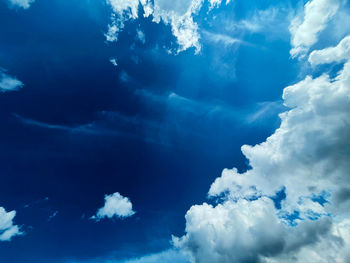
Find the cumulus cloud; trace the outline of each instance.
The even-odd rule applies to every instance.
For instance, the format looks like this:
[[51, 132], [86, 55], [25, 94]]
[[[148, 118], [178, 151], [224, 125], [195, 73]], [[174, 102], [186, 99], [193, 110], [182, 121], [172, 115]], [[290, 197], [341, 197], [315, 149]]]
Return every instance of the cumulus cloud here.
[[346, 36], [336, 47], [330, 47], [322, 50], [318, 50], [314, 51], [310, 54], [309, 59], [308, 59], [311, 65], [315, 65], [328, 63], [337, 62], [341, 62], [345, 60], [350, 58], [350, 36]]
[[[311, 65], [346, 61], [342, 69], [333, 79], [327, 73], [317, 77], [308, 76], [300, 82], [285, 88], [283, 94], [284, 106], [290, 109], [280, 115], [282, 125], [264, 142], [254, 146], [242, 145], [242, 151], [249, 161], [250, 169], [242, 173], [235, 169], [225, 169], [220, 177], [211, 185], [208, 196], [219, 204], [214, 205], [205, 204], [192, 206], [186, 215], [186, 234], [181, 238], [173, 237], [174, 244], [190, 257], [191, 261], [203, 263], [210, 262], [226, 263], [231, 262], [264, 262], [268, 263], [287, 262], [348, 262], [350, 254], [350, 222], [349, 218], [350, 204], [350, 113], [350, 74], [349, 37], [345, 37], [337, 46], [312, 52], [309, 58]], [[278, 196], [282, 191], [285, 196]]]
[[291, 38], [291, 42], [292, 48], [290, 52], [292, 57], [304, 56], [308, 51], [310, 47], [316, 43], [318, 38], [318, 34], [326, 27], [327, 23], [336, 13], [339, 7], [339, 0], [313, 0], [306, 3], [304, 7], [304, 12], [293, 19], [290, 26]]
[[91, 218], [96, 220], [98, 221], [103, 218], [108, 217], [106, 218], [111, 218], [115, 217], [120, 218], [126, 218], [131, 216], [135, 214], [135, 213], [132, 208], [132, 204], [128, 197], [124, 197], [118, 192], [117, 192], [110, 195], [105, 195], [105, 202], [104, 206], [97, 211], [96, 215], [92, 216]]
[[25, 9], [28, 9], [30, 6], [35, 0], [8, 0], [11, 6], [18, 7]]
[[16, 214], [16, 211], [12, 211], [8, 212], [2, 207], [0, 207], [0, 241], [9, 241], [15, 236], [23, 234], [20, 230], [20, 228], [16, 225], [14, 225], [13, 220]]
[[0, 68], [0, 91], [2, 92], [15, 91], [23, 87], [24, 84], [19, 80], [18, 79], [7, 74], [3, 71]]
[[[138, 18], [138, 10], [139, 4], [143, 9], [143, 13], [145, 17], [151, 16], [153, 17], [152, 21], [159, 24], [161, 21], [165, 24], [171, 26], [172, 34], [176, 37], [178, 45], [179, 45], [178, 52], [180, 52], [193, 47], [196, 53], [200, 52], [201, 46], [199, 41], [200, 37], [198, 25], [194, 20], [194, 17], [201, 9], [205, 0], [183, 0], [174, 2], [170, 2], [167, 0], [156, 0], [152, 1], [148, 0], [130, 0], [126, 1], [122, 0], [107, 0], [113, 9], [112, 20], [106, 35], [107, 41], [117, 41], [119, 32], [124, 28], [124, 23], [128, 20]], [[221, 0], [209, 0], [209, 10], [221, 4]], [[230, 1], [226, 1], [227, 4]]]

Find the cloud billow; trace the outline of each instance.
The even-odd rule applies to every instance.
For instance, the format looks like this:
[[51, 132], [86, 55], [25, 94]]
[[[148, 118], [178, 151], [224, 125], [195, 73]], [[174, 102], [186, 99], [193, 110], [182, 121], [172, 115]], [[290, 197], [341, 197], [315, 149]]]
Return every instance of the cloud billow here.
[[[174, 245], [188, 255], [192, 262], [204, 263], [255, 262], [267, 263], [288, 262], [312, 263], [349, 262], [350, 256], [350, 179], [349, 174], [350, 166], [350, 48], [348, 35], [337, 46], [311, 52], [308, 60], [312, 66], [328, 63], [345, 63], [334, 79], [325, 73], [315, 78], [308, 76], [303, 80], [284, 89], [283, 94], [284, 105], [290, 109], [280, 115], [282, 125], [264, 142], [254, 146], [243, 145], [242, 151], [249, 161], [250, 169], [240, 174], [237, 169], [225, 169], [220, 177], [211, 185], [208, 196], [217, 202], [216, 206], [207, 203], [192, 206], [186, 214], [186, 234], [180, 238], [173, 237]], [[281, 205], [277, 208], [273, 198], [282, 188], [286, 197], [281, 198]]]

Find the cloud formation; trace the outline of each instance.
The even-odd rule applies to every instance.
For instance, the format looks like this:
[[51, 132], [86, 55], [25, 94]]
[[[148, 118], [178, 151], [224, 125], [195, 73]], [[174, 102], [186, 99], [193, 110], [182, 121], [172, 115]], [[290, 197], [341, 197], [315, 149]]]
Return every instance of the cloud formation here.
[[336, 13], [339, 7], [339, 0], [313, 0], [306, 3], [304, 7], [304, 12], [293, 19], [290, 26], [292, 48], [290, 53], [292, 57], [305, 56], [308, 51], [310, 47], [316, 43], [318, 38], [318, 34], [326, 27], [327, 23]]
[[131, 216], [135, 214], [135, 213], [132, 208], [132, 204], [128, 197], [124, 197], [118, 192], [117, 192], [110, 195], [105, 195], [105, 202], [104, 206], [97, 211], [96, 215], [92, 216], [91, 218], [96, 220], [98, 221], [106, 217], [109, 218], [117, 217], [118, 218], [126, 218]]
[[23, 87], [24, 84], [19, 80], [18, 79], [7, 74], [3, 71], [0, 68], [0, 92], [16, 91], [17, 90]]
[[13, 220], [16, 214], [16, 211], [12, 211], [8, 212], [2, 207], [0, 207], [0, 241], [9, 241], [15, 236], [23, 234], [17, 225], [14, 225]]
[[[192, 47], [195, 48], [195, 52], [198, 53], [201, 48], [199, 41], [200, 37], [198, 25], [193, 19], [203, 7], [204, 0], [183, 0], [174, 2], [170, 2], [167, 0], [156, 0], [152, 1], [148, 0], [107, 0], [113, 10], [112, 18], [112, 22], [109, 26], [108, 31], [106, 35], [107, 41], [117, 41], [119, 32], [124, 28], [124, 23], [129, 20], [138, 18], [138, 10], [139, 4], [143, 9], [143, 13], [144, 17], [152, 16], [152, 21], [159, 24], [161, 21], [165, 24], [171, 26], [172, 34], [176, 37], [179, 47], [177, 52], [180, 52]], [[222, 0], [209, 0], [209, 10], [220, 5]], [[227, 0], [226, 4], [230, 2]]]
[[28, 9], [32, 3], [34, 3], [35, 0], [8, 0], [11, 6], [18, 7], [25, 9]]
[[334, 79], [325, 73], [315, 78], [308, 76], [303, 80], [284, 89], [283, 94], [284, 106], [290, 109], [280, 115], [282, 125], [264, 142], [255, 146], [243, 145], [242, 151], [249, 161], [250, 169], [242, 173], [235, 169], [225, 169], [220, 177], [211, 185], [208, 195], [217, 205], [205, 204], [192, 206], [186, 215], [186, 234], [179, 238], [173, 237], [174, 245], [188, 255], [192, 262], [208, 263], [251, 262], [272, 263], [283, 262], [325, 262], [350, 262], [350, 222], [349, 218], [350, 204], [350, 114], [350, 48], [348, 35], [337, 46], [314, 51], [309, 55], [309, 61], [314, 67], [326, 63], [345, 63]]

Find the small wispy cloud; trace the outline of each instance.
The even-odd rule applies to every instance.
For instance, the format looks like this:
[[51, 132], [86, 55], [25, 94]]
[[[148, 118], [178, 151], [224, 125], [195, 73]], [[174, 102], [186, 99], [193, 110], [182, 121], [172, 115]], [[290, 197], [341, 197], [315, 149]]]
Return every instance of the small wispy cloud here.
[[0, 69], [0, 91], [3, 92], [15, 91], [18, 90], [24, 86], [24, 84], [19, 80], [15, 77], [9, 75], [5, 73], [5, 71]]
[[138, 34], [136, 35], [138, 40], [142, 43], [145, 44], [146, 40], [146, 36], [144, 32], [140, 29], [137, 29], [136, 33]]
[[9, 3], [11, 7], [17, 7], [25, 9], [28, 9], [35, 0], [8, 0]]
[[161, 262], [170, 263], [190, 263], [186, 255], [184, 255], [181, 251], [174, 249], [170, 249], [162, 251], [148, 254], [137, 257], [127, 258], [121, 260], [114, 257], [116, 256], [107, 256], [84, 260], [70, 260], [63, 263], [157, 263]]
[[84, 125], [70, 126], [66, 125], [52, 124], [35, 120], [29, 118], [25, 118], [16, 113], [13, 113], [13, 116], [18, 119], [18, 120], [24, 124], [49, 129], [65, 131], [75, 133], [86, 133], [91, 134], [95, 133], [94, 129], [93, 128], [93, 123], [86, 124]]
[[109, 60], [112, 64], [113, 66], [117, 67], [118, 66], [117, 59], [115, 58], [110, 58], [110, 60]]
[[256, 110], [252, 112], [253, 113], [247, 115], [246, 120], [248, 124], [251, 124], [258, 121], [263, 120], [264, 120], [269, 117], [273, 116], [277, 116], [277, 114], [287, 109], [284, 105], [283, 107], [283, 103], [282, 99], [277, 101], [267, 101], [258, 103], [256, 107]]
[[201, 32], [203, 33], [203, 35], [207, 41], [209, 41], [216, 44], [222, 44], [227, 47], [228, 46], [234, 45], [236, 44], [240, 44], [244, 43], [243, 41], [237, 38], [231, 36], [227, 34], [225, 34], [210, 32], [205, 30]]
[[59, 212], [57, 211], [55, 211], [49, 216], [48, 221], [50, 221], [55, 217], [57, 216]]

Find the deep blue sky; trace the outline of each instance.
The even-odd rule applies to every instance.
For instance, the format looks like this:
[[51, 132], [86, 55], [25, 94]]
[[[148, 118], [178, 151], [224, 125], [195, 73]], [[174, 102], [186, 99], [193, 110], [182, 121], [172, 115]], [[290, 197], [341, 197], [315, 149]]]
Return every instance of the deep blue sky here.
[[[247, 168], [246, 161], [240, 151], [241, 145], [261, 142], [279, 126], [278, 113], [282, 111], [281, 101], [282, 89], [298, 79], [297, 62], [289, 58], [290, 41], [287, 27], [271, 21], [266, 30], [255, 32], [239, 32], [236, 36], [243, 40], [244, 44], [228, 46], [201, 38], [202, 50], [197, 55], [192, 48], [177, 54], [167, 54], [167, 47], [176, 47], [176, 41], [168, 25], [152, 23], [147, 17], [126, 23], [117, 43], [107, 43], [104, 35], [109, 22], [110, 8], [104, 1], [74, 0], [38, 0], [27, 10], [9, 8], [7, 2], [2, 0], [0, 4], [0, 66], [25, 84], [19, 91], [0, 93], [0, 173], [1, 177], [0, 204], [8, 210], [17, 210], [15, 221], [26, 234], [7, 242], [0, 242], [0, 262], [13, 263], [40, 263], [63, 262], [67, 259], [81, 260], [112, 255], [118, 260], [164, 250], [169, 247], [172, 234], [182, 235], [185, 223], [184, 216], [191, 205], [205, 201], [209, 186], [225, 167], [237, 167], [242, 170]], [[220, 30], [220, 19], [232, 18], [238, 21], [246, 18], [259, 10], [265, 10], [278, 3], [271, 1], [236, 1], [213, 11], [206, 21], [203, 17], [206, 11], [201, 12], [196, 19], [204, 31]], [[132, 201], [136, 215], [123, 220], [116, 219], [97, 222], [89, 219], [103, 203], [103, 196], [118, 191]], [[135, 37], [138, 28], [147, 36], [144, 44]], [[265, 113], [256, 118], [251, 117], [266, 105], [270, 105]], [[111, 58], [117, 58], [117, 68], [110, 63]], [[56, 210], [58, 215], [50, 219]]]

